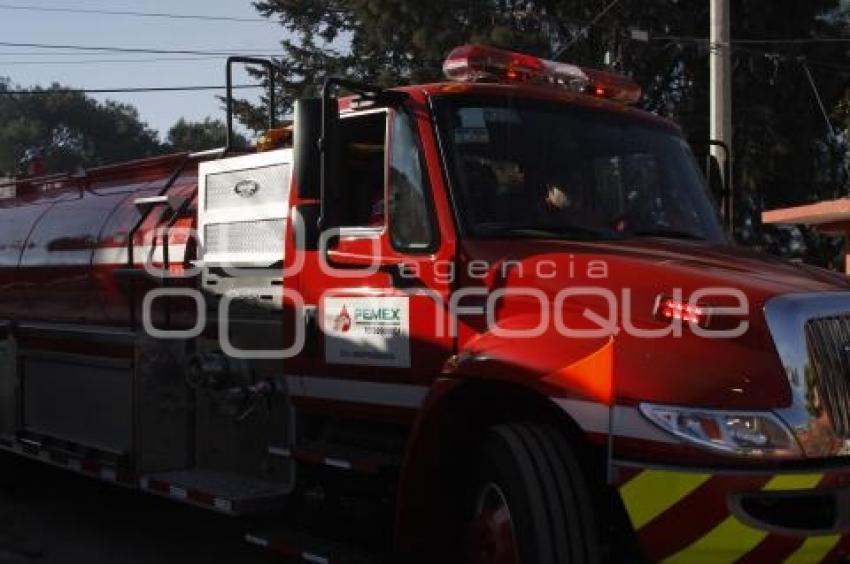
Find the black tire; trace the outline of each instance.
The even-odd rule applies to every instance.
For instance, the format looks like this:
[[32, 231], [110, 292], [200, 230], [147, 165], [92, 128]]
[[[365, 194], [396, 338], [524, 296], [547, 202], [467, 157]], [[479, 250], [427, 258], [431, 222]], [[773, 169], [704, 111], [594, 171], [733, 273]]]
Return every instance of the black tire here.
[[480, 450], [480, 464], [473, 495], [495, 484], [507, 504], [513, 526], [513, 535], [520, 564], [575, 564], [596, 563], [600, 561], [599, 543], [589, 484], [573, 451], [563, 436], [550, 426], [533, 423], [496, 425], [487, 432]]

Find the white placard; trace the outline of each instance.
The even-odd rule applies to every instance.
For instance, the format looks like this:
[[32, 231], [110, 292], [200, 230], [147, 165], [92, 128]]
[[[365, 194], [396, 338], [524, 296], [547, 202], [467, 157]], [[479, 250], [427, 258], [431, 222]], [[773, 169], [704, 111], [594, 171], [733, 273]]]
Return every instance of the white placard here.
[[409, 297], [328, 297], [323, 300], [323, 326], [325, 337], [325, 357], [327, 363], [410, 368], [409, 307]]

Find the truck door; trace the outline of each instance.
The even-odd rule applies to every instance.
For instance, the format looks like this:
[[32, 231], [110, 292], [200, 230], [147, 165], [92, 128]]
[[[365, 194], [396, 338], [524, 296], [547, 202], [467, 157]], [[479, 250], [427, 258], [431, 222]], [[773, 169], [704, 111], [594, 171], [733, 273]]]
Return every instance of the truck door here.
[[[420, 134], [430, 135], [430, 124], [410, 106], [391, 110], [382, 108], [341, 116], [340, 201], [330, 203], [339, 207], [341, 226], [332, 238], [326, 231], [322, 240], [329, 242], [315, 254], [318, 265], [306, 265], [302, 288], [306, 304], [318, 307], [319, 330], [318, 363], [326, 374], [344, 374], [346, 378], [428, 384], [454, 349], [448, 333], [446, 316], [454, 243], [450, 234], [441, 233], [432, 190], [434, 182], [442, 182], [441, 175], [428, 175], [428, 170], [439, 170], [436, 153], [426, 156]], [[415, 403], [416, 394], [407, 396], [400, 403]]]

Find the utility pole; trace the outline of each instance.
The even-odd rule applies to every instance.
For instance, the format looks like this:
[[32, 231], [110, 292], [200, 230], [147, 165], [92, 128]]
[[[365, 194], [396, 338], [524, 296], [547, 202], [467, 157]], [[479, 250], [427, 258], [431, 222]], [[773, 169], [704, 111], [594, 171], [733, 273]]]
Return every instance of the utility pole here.
[[710, 0], [710, 139], [721, 143], [711, 145], [711, 153], [717, 160], [729, 200], [724, 211], [727, 215], [726, 220], [731, 226], [733, 217], [732, 144], [732, 84], [730, 16], [730, 0]]

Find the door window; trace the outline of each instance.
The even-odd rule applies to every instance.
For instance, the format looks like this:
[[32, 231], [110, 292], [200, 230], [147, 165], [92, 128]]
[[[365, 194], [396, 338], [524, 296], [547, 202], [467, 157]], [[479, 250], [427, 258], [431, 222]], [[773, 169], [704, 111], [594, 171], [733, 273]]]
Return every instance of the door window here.
[[392, 130], [389, 175], [390, 197], [390, 231], [393, 245], [396, 249], [412, 252], [424, 252], [432, 249], [435, 241], [431, 209], [430, 192], [423, 163], [421, 147], [413, 118], [407, 112], [401, 111], [394, 115]]

